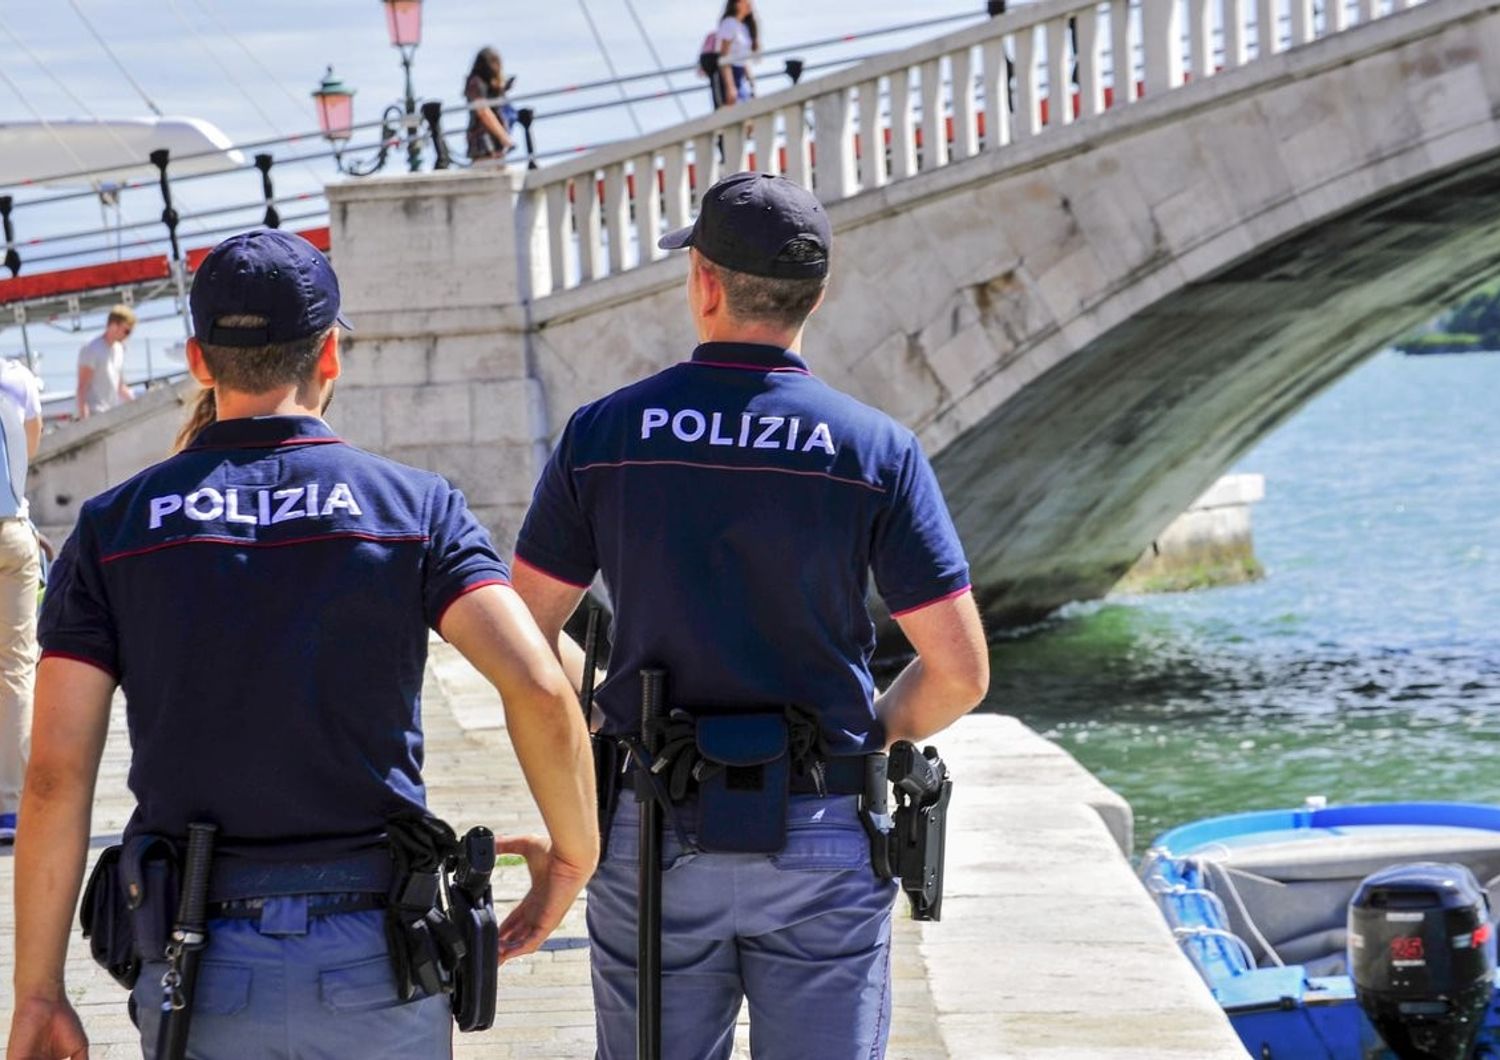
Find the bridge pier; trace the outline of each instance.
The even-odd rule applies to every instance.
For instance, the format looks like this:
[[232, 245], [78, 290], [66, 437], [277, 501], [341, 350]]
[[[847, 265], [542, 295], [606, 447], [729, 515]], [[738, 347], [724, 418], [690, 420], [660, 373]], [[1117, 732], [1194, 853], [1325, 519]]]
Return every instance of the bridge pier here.
[[356, 329], [345, 337], [344, 374], [329, 412], [330, 422], [351, 442], [409, 464], [441, 472], [463, 490], [472, 509], [507, 551], [520, 525], [551, 431], [531, 364], [521, 270], [516, 207], [522, 176], [496, 168], [352, 180], [329, 185], [332, 254], [340, 279], [345, 310]]

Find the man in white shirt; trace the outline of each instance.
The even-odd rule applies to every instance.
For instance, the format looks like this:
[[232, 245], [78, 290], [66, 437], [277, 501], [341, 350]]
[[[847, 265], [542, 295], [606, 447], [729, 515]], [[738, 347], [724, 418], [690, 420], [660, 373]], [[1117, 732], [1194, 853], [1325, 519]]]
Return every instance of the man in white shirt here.
[[84, 345], [79, 352], [77, 386], [77, 416], [81, 420], [134, 399], [124, 379], [125, 342], [136, 324], [136, 316], [131, 307], [121, 304], [110, 309], [104, 332]]
[[36, 660], [36, 617], [40, 570], [38, 541], [30, 520], [24, 491], [29, 462], [39, 443], [42, 427], [39, 388], [36, 378], [19, 360], [0, 361], [0, 585], [0, 843], [13, 841], [31, 727], [32, 686]]

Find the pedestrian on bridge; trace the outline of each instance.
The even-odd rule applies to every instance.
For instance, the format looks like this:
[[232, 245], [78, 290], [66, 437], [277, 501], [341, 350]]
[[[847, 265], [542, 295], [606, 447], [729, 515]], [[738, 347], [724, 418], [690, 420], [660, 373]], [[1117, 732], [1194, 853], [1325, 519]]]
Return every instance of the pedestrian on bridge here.
[[128, 782], [138, 802], [120, 846], [104, 852], [84, 900], [97, 958], [128, 985], [147, 1060], [180, 1029], [183, 1049], [198, 1058], [252, 1060], [286, 1057], [447, 1058], [454, 1018], [444, 989], [458, 976], [455, 938], [477, 945], [438, 905], [440, 855], [450, 853], [454, 835], [426, 812], [420, 696], [430, 628], [456, 646], [501, 692], [511, 738], [551, 836], [499, 840], [468, 852], [480, 863], [497, 849], [526, 856], [532, 888], [497, 929], [502, 957], [534, 951], [569, 909], [597, 860], [597, 826], [586, 730], [568, 681], [510, 583], [509, 572], [459, 492], [440, 476], [400, 465], [340, 442], [321, 417], [341, 369], [339, 287], [328, 261], [302, 238], [269, 228], [228, 238], [198, 268], [191, 298], [190, 371], [215, 393], [216, 418], [183, 451], [86, 503], [56, 565], [42, 615], [33, 746], [16, 849], [16, 993], [8, 1056], [82, 1056], [87, 1040], [64, 983], [66, 942], [88, 846], [92, 797], [115, 688], [124, 688], [133, 755]]
[[[889, 1029], [891, 914], [897, 885], [876, 875], [859, 797], [868, 791], [869, 760], [897, 740], [920, 740], [950, 724], [980, 701], [989, 682], [986, 648], [964, 555], [932, 471], [912, 431], [819, 380], [801, 353], [806, 320], [823, 299], [833, 244], [828, 218], [811, 193], [782, 177], [742, 172], [707, 190], [695, 225], [662, 238], [665, 249], [688, 248], [687, 301], [700, 343], [686, 361], [577, 410], [545, 467], [516, 544], [515, 586], [560, 654], [577, 652], [559, 634], [591, 583], [601, 573], [614, 605], [609, 673], [596, 698], [603, 717], [598, 754], [638, 732], [645, 670], [664, 670], [669, 739], [654, 780], [629, 769], [665, 808], [661, 972], [663, 1055], [680, 1060], [719, 1060], [730, 1056], [737, 1011], [749, 998], [752, 1053], [761, 1060], [866, 1060], [883, 1055]], [[603, 769], [617, 790], [600, 790], [602, 817], [612, 825], [587, 899], [598, 1051], [603, 1060], [635, 1057], [638, 802], [619, 793], [620, 771]], [[869, 572], [918, 657], [877, 697], [869, 665], [876, 632], [865, 600]]]
[[137, 322], [136, 314], [128, 305], [118, 304], [109, 311], [104, 331], [80, 348], [78, 359], [76, 393], [77, 415], [80, 420], [133, 400], [134, 396], [125, 381], [124, 370], [126, 343]]

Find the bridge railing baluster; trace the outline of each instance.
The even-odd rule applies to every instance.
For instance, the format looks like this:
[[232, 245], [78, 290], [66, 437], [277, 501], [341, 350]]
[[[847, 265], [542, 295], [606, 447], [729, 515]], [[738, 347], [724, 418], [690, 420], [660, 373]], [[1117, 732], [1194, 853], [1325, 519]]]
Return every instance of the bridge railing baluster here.
[[605, 273], [601, 225], [602, 210], [596, 172], [588, 171], [574, 181], [574, 198], [573, 205], [579, 241], [579, 257], [580, 279], [584, 281], [600, 279]]
[[881, 118], [881, 96], [878, 78], [859, 83], [858, 90], [857, 148], [859, 185], [862, 190], [869, 190], [883, 186], [886, 182], [884, 128]]
[[1188, 0], [1189, 24], [1189, 47], [1192, 76], [1196, 79], [1206, 78], [1214, 73], [1216, 64], [1213, 52], [1213, 28], [1211, 0]]
[[1011, 141], [1011, 103], [1009, 87], [1009, 60], [1005, 50], [1005, 37], [998, 36], [985, 41], [982, 47], [982, 83], [984, 130], [983, 142], [985, 151], [994, 151]]
[[812, 173], [810, 140], [804, 104], [799, 103], [781, 110], [786, 139], [786, 174], [788, 178], [805, 187], [811, 187]]
[[953, 137], [951, 159], [957, 161], [973, 157], [978, 150], [974, 87], [974, 56], [972, 47], [964, 47], [951, 56], [952, 104]]
[[1013, 133], [1016, 140], [1028, 138], [1037, 134], [1041, 129], [1041, 114], [1038, 79], [1036, 47], [1036, 26], [1028, 26], [1018, 32], [1015, 39], [1016, 49], [1015, 75], [1016, 106]]
[[672, 143], [663, 149], [663, 170], [665, 214], [667, 227], [673, 230], [686, 226], [691, 220], [688, 168], [685, 146], [681, 143]]
[[814, 189], [823, 202], [836, 202], [856, 193], [852, 108], [849, 91], [841, 89], [813, 99], [815, 150], [813, 159]]
[[1145, 89], [1148, 97], [1162, 94], [1181, 85], [1183, 80], [1183, 67], [1180, 47], [1181, 33], [1180, 5], [1177, 0], [1142, 0], [1142, 17], [1143, 50], [1145, 66]]
[[1072, 65], [1068, 57], [1069, 27], [1070, 18], [1048, 20], [1045, 26], [1047, 85], [1047, 126], [1052, 127], [1070, 124], [1073, 119], [1072, 92]]
[[1077, 75], [1079, 98], [1079, 114], [1081, 118], [1091, 118], [1103, 112], [1104, 103], [1099, 30], [1100, 26], [1099, 9], [1097, 5], [1092, 5], [1076, 15], [1077, 39]]
[[604, 171], [604, 225], [608, 246], [608, 266], [610, 274], [622, 273], [627, 267], [626, 256], [628, 244], [629, 206], [627, 195], [627, 179], [624, 162], [617, 162], [606, 167]]
[[911, 101], [911, 72], [909, 68], [902, 68], [892, 73], [889, 80], [890, 85], [889, 98], [891, 145], [891, 179], [896, 182], [916, 175], [916, 148]]
[[644, 265], [665, 256], [666, 252], [656, 246], [660, 233], [662, 212], [654, 151], [637, 156], [634, 165], [634, 184], [632, 200], [637, 247], [637, 265]]
[[1275, 0], [1256, 0], [1256, 15], [1257, 59], [1267, 58], [1279, 51], [1278, 42], [1278, 5]]
[[1247, 45], [1245, 0], [1221, 0], [1224, 48], [1222, 60], [1225, 71], [1243, 66], [1247, 60]]
[[1110, 51], [1112, 106], [1118, 106], [1138, 99], [1138, 87], [1134, 74], [1133, 52], [1131, 27], [1132, 17], [1132, 6], [1130, 0], [1110, 0]]
[[925, 172], [941, 167], [947, 163], [947, 140], [943, 96], [943, 83], [941, 59], [934, 59], [920, 65], [922, 142], [921, 147], [921, 169]]

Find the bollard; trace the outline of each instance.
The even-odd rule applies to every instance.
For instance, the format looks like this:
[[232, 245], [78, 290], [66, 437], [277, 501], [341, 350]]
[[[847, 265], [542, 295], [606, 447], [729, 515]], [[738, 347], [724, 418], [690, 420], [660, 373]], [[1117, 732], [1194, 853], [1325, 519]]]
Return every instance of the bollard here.
[[254, 160], [255, 167], [260, 170], [263, 194], [266, 204], [266, 209], [263, 221], [265, 227], [275, 229], [280, 227], [280, 216], [274, 205], [273, 185], [270, 176], [270, 170], [273, 163], [273, 156], [268, 153], [260, 153], [255, 155]]

